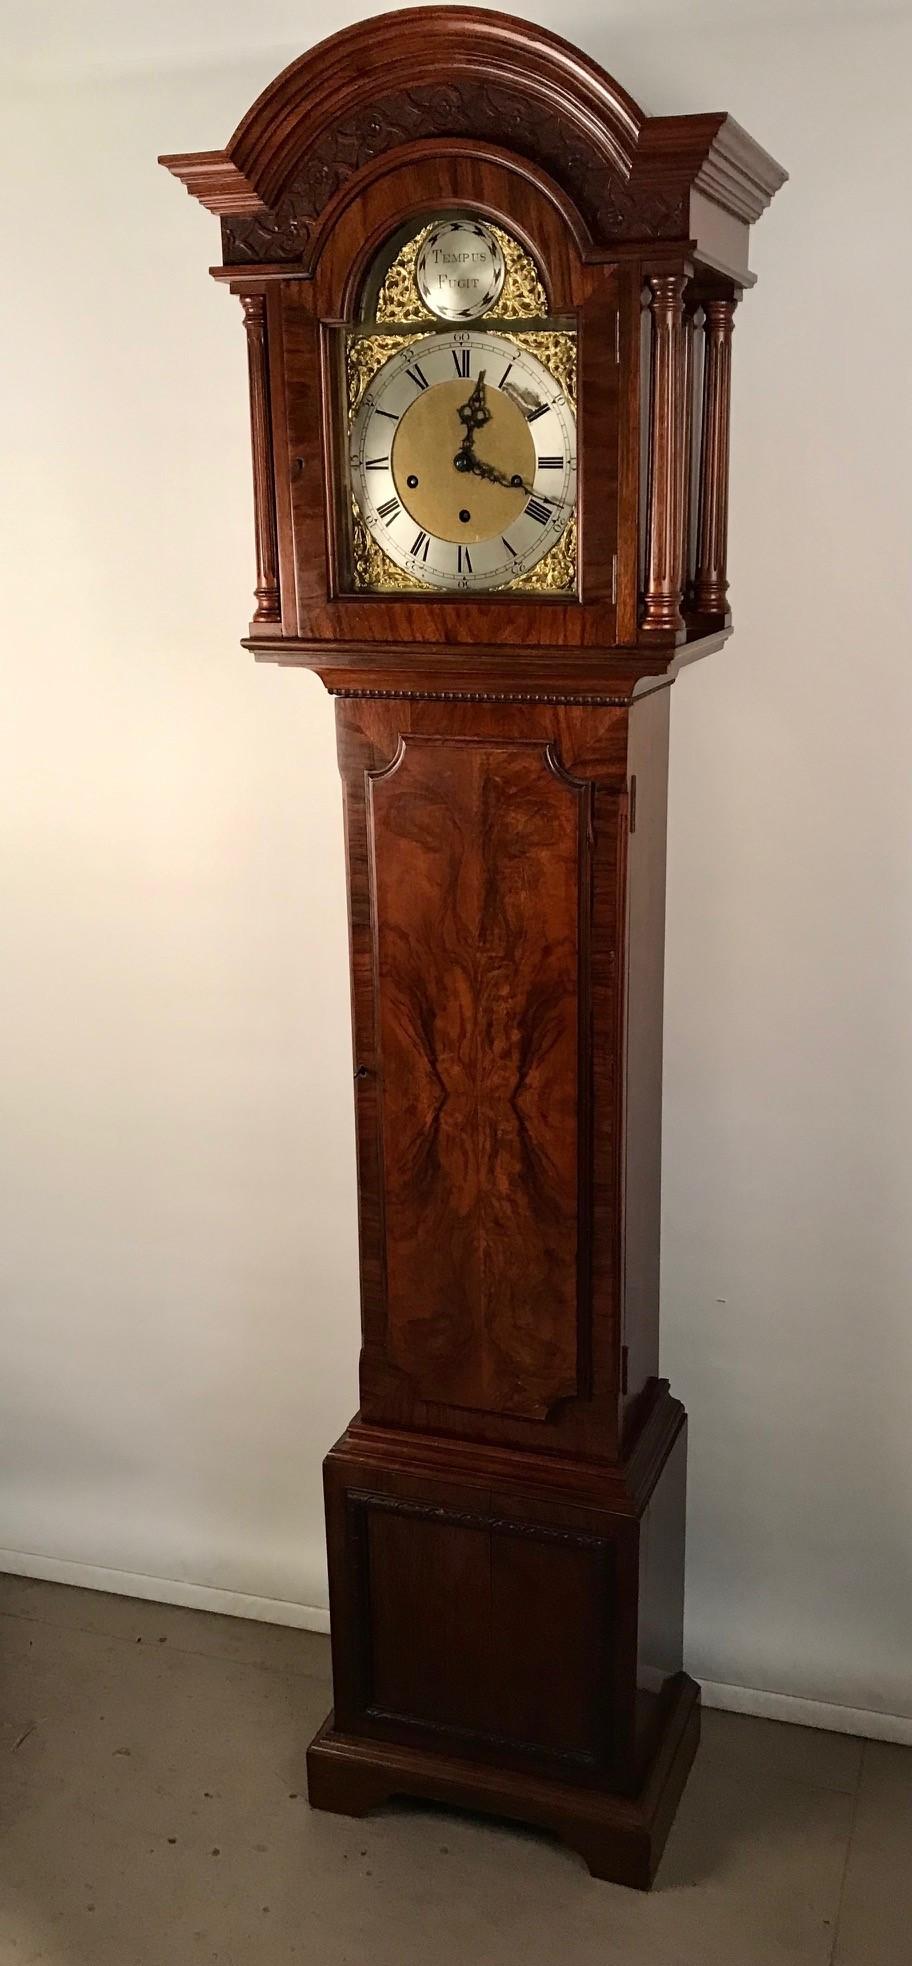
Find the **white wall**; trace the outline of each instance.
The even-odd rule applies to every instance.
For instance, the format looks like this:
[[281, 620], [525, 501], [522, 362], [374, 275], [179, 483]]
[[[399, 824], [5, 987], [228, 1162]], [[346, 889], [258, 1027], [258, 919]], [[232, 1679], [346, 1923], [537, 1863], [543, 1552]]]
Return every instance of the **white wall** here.
[[[46, 1574], [127, 1573], [165, 1596], [225, 1590], [294, 1619], [326, 1603], [318, 1463], [354, 1407], [357, 1335], [353, 1144], [341, 834], [330, 702], [312, 677], [256, 666], [238, 647], [252, 588], [245, 356], [239, 309], [206, 279], [218, 226], [154, 166], [157, 151], [220, 146], [259, 89], [301, 48], [307, 18], [287, 0], [25, 5], [5, 10], [13, 77], [0, 117], [8, 186], [2, 428], [13, 462], [3, 484], [3, 1079], [0, 1562]], [[728, 651], [685, 675], [674, 689], [668, 969], [664, 1298], [665, 1363], [691, 1411], [688, 1663], [711, 1681], [912, 1718], [911, 1206], [909, 654], [908, 305], [906, 89], [909, 23], [873, 7], [557, 0], [520, 9], [580, 41], [655, 111], [728, 107], [793, 173], [753, 240], [760, 283], [737, 317], [731, 561], [739, 631]], [[324, 5], [320, 33], [366, 9]]]

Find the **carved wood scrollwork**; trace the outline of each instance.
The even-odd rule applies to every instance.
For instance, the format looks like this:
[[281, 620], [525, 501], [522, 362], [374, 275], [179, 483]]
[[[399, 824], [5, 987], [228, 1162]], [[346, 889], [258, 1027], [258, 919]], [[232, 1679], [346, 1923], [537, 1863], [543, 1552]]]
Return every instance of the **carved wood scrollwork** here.
[[279, 590], [273, 463], [269, 406], [266, 340], [265, 297], [261, 292], [241, 296], [247, 340], [253, 469], [256, 564], [256, 609], [253, 623], [276, 623], [281, 617]]
[[687, 232], [687, 197], [679, 189], [625, 187], [603, 153], [578, 124], [542, 102], [540, 114], [531, 116], [528, 96], [511, 89], [468, 79], [436, 85], [429, 84], [379, 97], [326, 130], [308, 152], [288, 191], [271, 212], [222, 220], [225, 264], [300, 261], [306, 250], [312, 228], [329, 201], [356, 171], [391, 149], [422, 138], [445, 135], [466, 136], [511, 147], [548, 171], [576, 202], [599, 240], [679, 237]]

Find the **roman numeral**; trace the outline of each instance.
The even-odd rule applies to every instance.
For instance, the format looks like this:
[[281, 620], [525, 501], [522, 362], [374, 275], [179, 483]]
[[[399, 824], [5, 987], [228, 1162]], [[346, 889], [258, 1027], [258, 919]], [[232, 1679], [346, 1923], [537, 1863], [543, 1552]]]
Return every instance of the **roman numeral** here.
[[398, 499], [394, 496], [377, 508], [379, 517], [389, 524], [402, 508]]
[[429, 385], [425, 376], [418, 363], [416, 363], [413, 368], [408, 368], [406, 372], [411, 380], [415, 383], [416, 387], [419, 391], [423, 391], [427, 389]]
[[473, 570], [469, 550], [459, 545], [457, 548], [457, 573], [471, 573]]
[[501, 389], [503, 388], [511, 371], [513, 366], [512, 360], [507, 366], [503, 373], [497, 386]]
[[512, 558], [517, 558], [517, 551], [506, 537], [502, 535], [502, 542], [505, 547]]
[[552, 512], [548, 505], [533, 497], [529, 501], [525, 509], [526, 514], [532, 518], [540, 525], [545, 525], [552, 518]]
[[383, 409], [378, 408], [374, 413], [393, 421], [398, 422], [399, 418], [398, 413], [394, 413]]
[[423, 562], [427, 562], [430, 540], [430, 536], [420, 529], [411, 549], [412, 555], [421, 558]]
[[459, 350], [453, 349], [453, 358], [458, 376], [463, 379], [468, 379], [470, 375], [471, 350], [467, 347]]
[[[385, 456], [367, 460], [365, 467], [367, 471], [386, 469], [389, 465], [389, 453]], [[541, 464], [541, 459], [538, 464]]]
[[538, 468], [542, 470], [562, 470], [564, 466], [564, 460], [563, 456], [545, 456], [539, 455], [537, 459]]
[[530, 424], [546, 413], [550, 406], [548, 403], [541, 403], [534, 409], [526, 413], [528, 423]]

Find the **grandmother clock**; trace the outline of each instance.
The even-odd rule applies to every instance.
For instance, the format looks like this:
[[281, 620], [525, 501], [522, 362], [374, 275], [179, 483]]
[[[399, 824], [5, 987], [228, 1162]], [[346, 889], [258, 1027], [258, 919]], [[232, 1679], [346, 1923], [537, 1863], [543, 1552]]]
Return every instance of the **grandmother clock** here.
[[682, 1671], [685, 1413], [658, 1372], [661, 1054], [669, 684], [683, 665], [720, 647], [731, 628], [725, 576], [731, 319], [749, 275], [747, 236], [785, 173], [725, 114], [651, 118], [595, 63], [530, 22], [450, 5], [389, 14], [338, 34], [291, 65], [251, 108], [225, 150], [161, 160], [222, 222], [222, 280], [241, 298], [247, 335], [254, 473], [256, 608], [246, 645], [258, 659], [314, 668], [335, 698], [348, 853], [363, 1332], [360, 1412], [325, 1462], [335, 1707], [307, 1756], [312, 1805], [358, 1815], [395, 1792], [447, 1801], [549, 1827], [581, 1851], [596, 1876], [650, 1883], [699, 1737], [699, 1689]]

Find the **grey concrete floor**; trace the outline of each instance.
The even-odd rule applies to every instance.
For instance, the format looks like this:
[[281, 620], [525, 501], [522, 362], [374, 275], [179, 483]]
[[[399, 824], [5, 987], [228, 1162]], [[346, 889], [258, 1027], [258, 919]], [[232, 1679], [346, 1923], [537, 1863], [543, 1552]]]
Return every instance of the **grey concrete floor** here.
[[0, 1586], [0, 1966], [286, 1966], [642, 1966], [904, 1966], [912, 1960], [912, 1750], [717, 1713], [705, 1715], [704, 1739], [651, 1896], [592, 1881], [578, 1857], [545, 1836], [463, 1815], [397, 1803], [357, 1822], [308, 1811], [304, 1748], [330, 1704], [328, 1642], [316, 1635], [4, 1576]]

